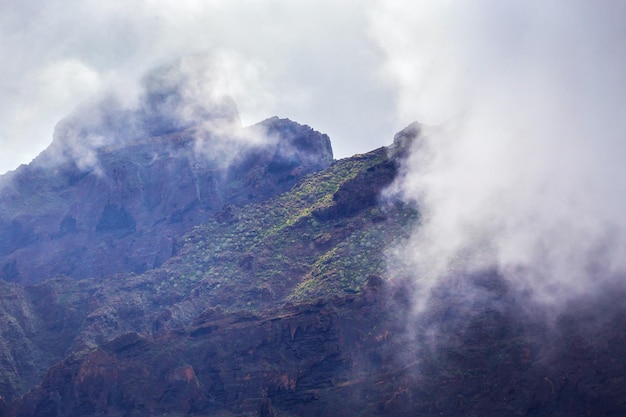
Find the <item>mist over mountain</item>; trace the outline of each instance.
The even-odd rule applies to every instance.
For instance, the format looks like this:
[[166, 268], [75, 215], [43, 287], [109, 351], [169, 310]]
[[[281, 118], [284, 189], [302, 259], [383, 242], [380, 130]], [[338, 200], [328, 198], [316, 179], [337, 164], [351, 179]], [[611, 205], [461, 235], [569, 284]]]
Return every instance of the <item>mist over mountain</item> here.
[[236, 106], [230, 97], [208, 97], [203, 101], [185, 90], [190, 89], [188, 75], [179, 67], [157, 70], [146, 77], [145, 90], [131, 107], [125, 107], [113, 96], [83, 105], [57, 125], [53, 143], [32, 163], [6, 175], [0, 197], [0, 223], [5, 231], [0, 239], [1, 275], [6, 281], [36, 282], [61, 274], [77, 278], [103, 277], [118, 272], [141, 272], [158, 266], [174, 254], [176, 238], [185, 231], [207, 219], [226, 205], [239, 205], [261, 201], [290, 188], [304, 175], [325, 168], [332, 160], [332, 150], [328, 137], [305, 126], [283, 119], [273, 118], [246, 128], [240, 125]]
[[[423, 290], [416, 303], [426, 302], [428, 288], [452, 275], [495, 269], [521, 291], [530, 292], [549, 308], [594, 291], [598, 285], [619, 286], [625, 283], [626, 222], [621, 210], [626, 204], [626, 173], [620, 156], [626, 152], [626, 123], [623, 114], [626, 85], [626, 53], [622, 23], [626, 9], [621, 3], [610, 1], [597, 7], [584, 1], [555, 1], [548, 6], [527, 1], [483, 1], [479, 7], [459, 1], [435, 2], [424, 0], [409, 8], [393, 4], [379, 5], [375, 27], [376, 38], [387, 55], [385, 71], [399, 88], [398, 112], [424, 123], [423, 140], [414, 148], [403, 177], [394, 186], [404, 199], [418, 202], [424, 217], [411, 242], [399, 249], [408, 270], [419, 271]], [[393, 21], [395, 30], [387, 30]]]
[[[192, 127], [159, 136], [147, 136], [95, 149], [99, 168], [80, 168], [72, 159], [41, 167], [38, 160], [14, 172], [2, 212], [25, 213], [12, 219], [2, 244], [19, 247], [6, 256], [0, 303], [1, 416], [202, 415], [297, 416], [361, 414], [371, 416], [406, 415], [619, 415], [626, 409], [624, 372], [626, 314], [620, 301], [624, 289], [601, 287], [552, 314], [529, 294], [521, 292], [496, 270], [458, 274], [430, 288], [429, 300], [416, 316], [414, 301], [421, 290], [420, 277], [407, 271], [404, 278], [393, 275], [403, 266], [389, 249], [408, 244], [424, 218], [418, 205], [400, 200], [388, 190], [403, 174], [414, 150], [423, 142], [423, 127], [414, 123], [397, 134], [391, 146], [333, 162], [328, 137], [296, 123], [274, 117], [254, 126], [268, 137], [223, 166], [198, 152]], [[166, 233], [172, 239], [161, 261], [132, 270], [131, 261], [153, 258]], [[88, 242], [94, 246], [99, 264], [90, 264]], [[128, 249], [141, 244], [146, 248], [143, 259]], [[203, 177], [213, 180], [214, 188], [202, 189]], [[74, 268], [48, 279], [58, 267]], [[65, 218], [68, 202], [72, 201], [72, 221]], [[85, 245], [80, 257], [68, 248]]]
[[[624, 187], [623, 56], [620, 42], [624, 10], [562, 1], [544, 9], [524, 1], [504, 3], [487, 0], [481, 10], [460, 2], [372, 3], [370, 35], [378, 44], [383, 71], [398, 91], [395, 111], [403, 121], [418, 119], [387, 140], [387, 146], [335, 161], [329, 136], [306, 125], [277, 116], [243, 127], [224, 69], [203, 54], [187, 56], [148, 71], [137, 84], [88, 99], [55, 126], [53, 142], [34, 161], [0, 177], [0, 416], [291, 416], [626, 416], [626, 347]], [[354, 126], [355, 143], [364, 126]]]

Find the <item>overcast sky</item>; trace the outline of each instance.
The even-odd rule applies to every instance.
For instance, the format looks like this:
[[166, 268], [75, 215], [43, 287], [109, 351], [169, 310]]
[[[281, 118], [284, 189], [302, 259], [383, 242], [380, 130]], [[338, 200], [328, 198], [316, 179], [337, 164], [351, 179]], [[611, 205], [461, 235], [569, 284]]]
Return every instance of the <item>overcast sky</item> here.
[[225, 80], [224, 89], [236, 99], [245, 126], [275, 115], [293, 119], [330, 135], [337, 158], [344, 157], [390, 143], [394, 133], [411, 121], [396, 117], [394, 87], [382, 70], [385, 58], [378, 41], [372, 35], [372, 21], [377, 7], [374, 1], [284, 0], [197, 1], [193, 0], [112, 0], [104, 2], [84, 0], [26, 0], [0, 2], [0, 147], [0, 172], [5, 172], [31, 160], [51, 142], [54, 125], [82, 101], [113, 89], [123, 94], [137, 89], [138, 81], [147, 70], [186, 56], [201, 54], [218, 58], [215, 66]]

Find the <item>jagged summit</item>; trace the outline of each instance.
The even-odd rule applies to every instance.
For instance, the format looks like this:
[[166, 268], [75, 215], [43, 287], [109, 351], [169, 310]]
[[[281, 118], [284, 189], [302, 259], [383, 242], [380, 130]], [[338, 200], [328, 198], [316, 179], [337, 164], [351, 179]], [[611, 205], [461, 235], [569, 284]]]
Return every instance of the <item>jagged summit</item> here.
[[229, 95], [215, 93], [216, 82], [209, 73], [191, 74], [186, 61], [180, 61], [156, 68], [144, 76], [139, 91], [134, 93], [109, 93], [83, 103], [56, 125], [51, 146], [36, 159], [37, 164], [48, 167], [63, 162], [74, 162], [83, 170], [98, 169], [97, 150], [104, 148], [110, 149], [127, 146], [137, 141], [179, 133], [193, 128], [195, 137], [212, 137], [213, 142], [224, 141], [241, 134], [242, 127], [236, 103]]
[[220, 113], [217, 119], [206, 118], [195, 124], [176, 126], [161, 119], [168, 127], [152, 131], [139, 129], [129, 134], [122, 132], [147, 121], [137, 115], [138, 110], [129, 111], [118, 118], [119, 108], [111, 107], [86, 122], [75, 121], [74, 115], [59, 125], [55, 142], [32, 163], [13, 172], [0, 193], [0, 226], [5, 231], [0, 237], [0, 278], [24, 283], [40, 281], [58, 274], [64, 274], [75, 278], [102, 277], [119, 272], [141, 272], [158, 266], [174, 254], [176, 237], [227, 205], [238, 205], [261, 201], [290, 188], [304, 175], [324, 168], [333, 161], [329, 137], [287, 119], [272, 118], [247, 128], [234, 125], [235, 112]]
[[291, 188], [301, 177], [324, 168], [333, 161], [330, 138], [306, 126], [276, 116], [245, 129], [241, 124], [236, 104], [231, 97], [220, 93], [220, 80], [196, 60], [187, 58], [158, 68], [145, 75], [140, 91], [135, 95], [110, 94], [83, 104], [56, 125], [52, 144], [30, 164], [3, 176], [0, 192], [0, 226], [4, 231], [0, 237], [0, 278], [21, 283], [38, 282], [60, 273], [75, 278], [102, 277], [120, 272], [142, 272], [159, 266], [175, 252], [175, 239], [182, 233], [202, 222], [226, 205], [239, 205], [261, 201]]
[[[352, 297], [368, 288], [384, 270], [383, 247], [402, 236], [416, 217], [413, 208], [380, 205], [376, 195], [394, 179], [396, 165], [385, 148], [344, 160], [332, 161], [328, 138], [307, 127], [285, 119], [270, 118], [252, 127], [278, 139], [268, 153], [267, 144], [230, 165], [247, 174], [237, 181], [250, 182], [244, 194], [234, 194], [246, 204], [228, 203], [176, 239], [175, 254], [158, 267], [139, 273], [125, 272], [95, 280], [76, 280], [60, 276], [27, 286], [0, 281], [0, 313], [0, 340], [10, 348], [0, 351], [0, 361], [9, 365], [0, 371], [0, 393], [10, 405], [7, 415], [115, 415], [126, 406], [144, 410], [143, 415], [170, 415], [180, 408], [204, 415], [226, 410], [238, 410], [241, 415], [256, 415], [266, 389], [278, 390], [268, 409], [308, 399], [309, 393], [280, 393], [283, 376], [294, 379], [300, 371], [309, 374], [301, 386], [313, 388], [328, 386], [328, 369], [349, 360], [348, 356], [337, 356], [340, 327], [358, 332], [361, 325], [323, 323], [333, 319], [322, 306], [308, 306], [313, 300]], [[91, 236], [105, 243], [141, 240], [142, 224], [131, 206], [104, 206]], [[193, 374], [203, 388], [185, 397], [156, 394], [181, 375]], [[248, 339], [243, 349], [259, 351], [260, 359], [250, 363], [250, 376], [232, 374], [239, 361], [222, 356], [240, 356], [240, 349], [232, 344]], [[140, 359], [142, 370], [109, 360], [111, 355], [134, 351], [134, 346], [148, 348], [148, 356]], [[249, 199], [248, 193], [256, 188], [255, 183], [273, 190], [288, 185], [288, 191], [261, 200]], [[79, 220], [64, 222], [65, 238], [74, 243], [80, 235]], [[314, 162], [326, 167], [294, 181], [303, 169], [314, 169]], [[278, 354], [286, 358], [280, 369], [270, 369]], [[138, 386], [153, 399], [141, 399], [133, 393]], [[164, 359], [160, 350], [172, 348], [172, 360]], [[220, 346], [220, 352], [205, 349], [207, 342]], [[354, 347], [357, 336], [351, 333], [345, 341]], [[95, 376], [90, 369], [103, 365], [103, 371]], [[92, 172], [76, 183], [98, 177]], [[365, 343], [382, 344], [372, 335]], [[48, 389], [56, 393], [52, 402], [48, 402]], [[179, 343], [189, 343], [192, 349], [180, 349]], [[13, 346], [29, 346], [18, 354]], [[66, 378], [75, 371], [84, 376]], [[214, 385], [204, 377], [213, 374]], [[370, 309], [371, 301], [364, 300], [364, 307]], [[239, 405], [239, 398], [247, 398], [246, 404]], [[297, 352], [289, 352], [291, 340]], [[171, 136], [161, 140], [172, 144]], [[114, 156], [128, 158], [125, 152]], [[167, 218], [158, 225], [171, 223]], [[82, 392], [76, 397], [68, 392]], [[218, 339], [205, 339], [214, 334]]]

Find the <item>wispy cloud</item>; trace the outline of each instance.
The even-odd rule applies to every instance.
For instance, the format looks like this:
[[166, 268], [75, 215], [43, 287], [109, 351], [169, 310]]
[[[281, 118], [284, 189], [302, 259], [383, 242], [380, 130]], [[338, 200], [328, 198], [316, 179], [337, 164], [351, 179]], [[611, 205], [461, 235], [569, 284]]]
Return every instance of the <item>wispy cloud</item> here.
[[147, 0], [130, 3], [116, 0], [103, 3], [51, 0], [30, 0], [22, 2], [3, 2], [0, 6], [0, 40], [3, 62], [0, 73], [0, 144], [3, 150], [0, 160], [0, 173], [30, 160], [51, 142], [54, 124], [81, 102], [111, 89], [125, 92], [138, 89], [140, 77], [152, 68], [189, 56], [222, 54], [221, 65], [228, 67], [228, 93], [239, 105], [243, 124], [248, 125], [272, 116], [288, 117], [329, 133], [333, 140], [338, 156], [346, 156], [385, 144], [396, 128], [391, 112], [390, 89], [376, 77], [381, 52], [366, 34], [367, 21], [365, 11], [370, 1], [324, 1], [248, 0], [235, 2], [186, 0], [175, 2]]
[[548, 3], [485, 0], [477, 2], [449, 1], [382, 2], [372, 14], [372, 34], [386, 54], [385, 75], [397, 92], [397, 115], [408, 122], [414, 119], [424, 123], [424, 143], [414, 149], [406, 165], [406, 174], [396, 185], [402, 196], [419, 204], [423, 222], [406, 246], [396, 249], [396, 255], [410, 265], [423, 290], [434, 286], [442, 277], [493, 269], [519, 287], [531, 289], [537, 299], [546, 302], [562, 301], [583, 293], [592, 286], [626, 273], [626, 218], [622, 212], [626, 204], [626, 171], [622, 159], [626, 152], [626, 32], [622, 23], [626, 17], [626, 7], [620, 2], [555, 1]]
[[220, 165], [228, 164], [232, 157], [249, 148], [275, 140], [258, 129], [243, 129], [236, 104], [229, 94], [243, 88], [256, 78], [255, 68], [245, 61], [239, 62], [235, 56], [221, 52], [219, 53], [188, 56], [153, 69], [143, 76], [141, 84], [130, 90], [110, 90], [85, 102], [57, 124], [52, 145], [36, 159], [38, 165], [51, 167], [60, 163], [73, 162], [79, 169], [94, 171], [98, 174], [102, 174], [99, 158], [99, 150], [131, 145], [135, 141], [182, 132], [195, 143], [193, 152], [187, 157], [209, 159]]

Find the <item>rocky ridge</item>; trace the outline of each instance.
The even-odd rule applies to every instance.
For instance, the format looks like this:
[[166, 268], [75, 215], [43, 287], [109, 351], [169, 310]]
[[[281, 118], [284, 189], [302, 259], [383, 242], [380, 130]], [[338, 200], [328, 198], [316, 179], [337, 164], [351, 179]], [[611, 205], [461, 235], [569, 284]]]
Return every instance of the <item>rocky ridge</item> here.
[[[193, 226], [203, 222], [227, 205], [236, 206], [261, 201], [289, 189], [306, 174], [322, 169], [332, 162], [332, 151], [328, 137], [305, 126], [283, 119], [273, 118], [232, 134], [259, 138], [260, 144], [244, 145], [227, 136], [219, 139], [224, 142], [220, 150], [205, 145], [192, 128], [159, 136], [137, 139], [127, 144], [96, 148], [97, 167], [81, 168], [73, 158], [50, 165], [50, 149], [29, 165], [21, 167], [3, 179], [6, 184], [0, 192], [0, 226], [4, 231], [0, 239], [0, 278], [20, 283], [33, 283], [61, 274], [75, 278], [100, 278], [120, 272], [140, 273], [159, 266], [174, 254], [176, 238]], [[227, 151], [236, 153], [226, 162], [223, 153]]]

